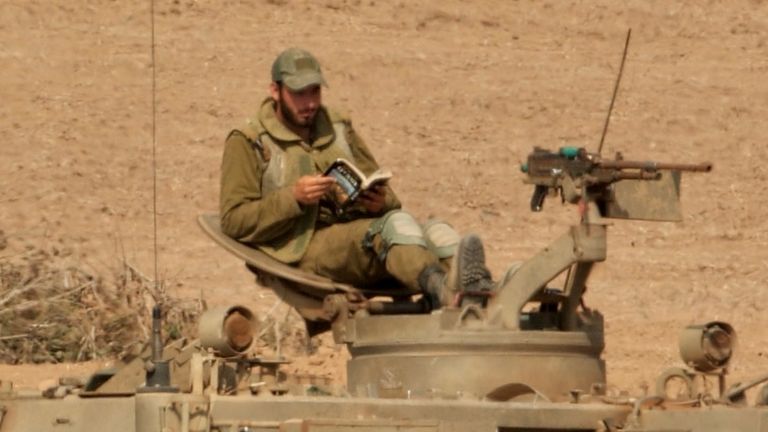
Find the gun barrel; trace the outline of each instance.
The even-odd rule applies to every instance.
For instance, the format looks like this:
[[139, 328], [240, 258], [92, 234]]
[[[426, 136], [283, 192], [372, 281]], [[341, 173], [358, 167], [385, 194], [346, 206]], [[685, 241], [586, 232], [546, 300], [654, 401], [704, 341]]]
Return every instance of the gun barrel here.
[[642, 171], [636, 172], [627, 172], [619, 171], [613, 176], [617, 180], [659, 180], [661, 177], [661, 173], [657, 172]]
[[670, 163], [665, 163], [650, 161], [636, 161], [614, 160], [602, 160], [597, 163], [598, 167], [609, 169], [638, 169], [647, 171], [670, 170], [694, 172], [709, 172], [712, 168], [712, 164], [708, 162], [696, 164]]

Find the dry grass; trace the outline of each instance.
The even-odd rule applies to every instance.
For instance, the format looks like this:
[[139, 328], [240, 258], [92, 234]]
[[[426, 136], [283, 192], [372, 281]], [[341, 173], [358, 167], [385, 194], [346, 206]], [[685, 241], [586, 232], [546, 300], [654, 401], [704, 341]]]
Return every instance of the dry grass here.
[[165, 291], [124, 259], [116, 263], [112, 274], [98, 275], [66, 249], [52, 246], [45, 249], [29, 246], [23, 254], [0, 256], [0, 362], [9, 363], [80, 361], [95, 359], [121, 357], [133, 351], [148, 340], [151, 324], [151, 307], [157, 302], [162, 303], [165, 316], [163, 334], [169, 340], [191, 335], [196, 331], [194, 325], [203, 307], [202, 301], [182, 301], [168, 297]]

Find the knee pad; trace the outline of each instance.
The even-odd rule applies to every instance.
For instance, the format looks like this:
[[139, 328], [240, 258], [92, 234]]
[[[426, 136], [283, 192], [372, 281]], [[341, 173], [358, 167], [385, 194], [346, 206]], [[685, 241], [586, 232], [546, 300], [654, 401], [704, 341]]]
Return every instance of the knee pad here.
[[424, 232], [421, 226], [412, 215], [401, 210], [394, 210], [387, 213], [373, 222], [365, 237], [363, 245], [367, 248], [373, 249], [373, 237], [380, 234], [382, 241], [382, 250], [377, 252], [379, 259], [383, 261], [389, 248], [394, 245], [419, 245], [424, 247], [428, 247]]
[[454, 228], [444, 221], [434, 219], [430, 219], [422, 227], [428, 249], [441, 259], [448, 258], [454, 255], [461, 238]]

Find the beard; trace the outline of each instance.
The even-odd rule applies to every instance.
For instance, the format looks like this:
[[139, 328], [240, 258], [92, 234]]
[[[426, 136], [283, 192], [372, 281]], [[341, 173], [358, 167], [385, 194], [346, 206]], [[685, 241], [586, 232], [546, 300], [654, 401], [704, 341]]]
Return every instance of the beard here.
[[302, 118], [289, 107], [284, 102], [282, 98], [277, 100], [278, 108], [282, 114], [285, 121], [292, 127], [301, 129], [302, 128], [309, 128], [314, 122], [317, 112], [316, 112], [311, 116], [306, 118]]

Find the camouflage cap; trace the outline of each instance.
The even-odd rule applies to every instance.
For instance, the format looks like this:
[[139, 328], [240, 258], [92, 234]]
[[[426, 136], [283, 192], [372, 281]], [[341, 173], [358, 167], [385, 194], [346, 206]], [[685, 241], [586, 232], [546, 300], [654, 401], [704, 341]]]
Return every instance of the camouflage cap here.
[[324, 79], [317, 59], [310, 53], [305, 50], [297, 48], [289, 48], [280, 53], [272, 65], [272, 80], [276, 82], [281, 82], [292, 90], [297, 91], [313, 85], [327, 85]]

